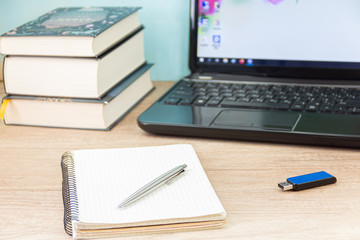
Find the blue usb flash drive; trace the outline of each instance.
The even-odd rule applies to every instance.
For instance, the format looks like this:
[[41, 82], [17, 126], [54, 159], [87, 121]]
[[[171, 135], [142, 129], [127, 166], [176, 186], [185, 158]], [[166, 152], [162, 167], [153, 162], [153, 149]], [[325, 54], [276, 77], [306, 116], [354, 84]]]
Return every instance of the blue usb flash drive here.
[[331, 175], [324, 171], [319, 171], [321, 172], [317, 172], [298, 176], [289, 178], [284, 182], [279, 183], [278, 186], [283, 190], [293, 190], [297, 191], [315, 187], [331, 184], [336, 182], [337, 181], [335, 177]]

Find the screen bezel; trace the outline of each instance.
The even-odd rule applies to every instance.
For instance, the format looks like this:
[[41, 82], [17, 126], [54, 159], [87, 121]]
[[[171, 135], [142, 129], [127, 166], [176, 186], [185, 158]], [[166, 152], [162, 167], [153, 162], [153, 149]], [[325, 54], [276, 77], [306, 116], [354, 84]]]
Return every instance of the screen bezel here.
[[228, 74], [251, 75], [264, 76], [279, 77], [302, 78], [331, 79], [343, 79], [352, 80], [350, 79], [359, 80], [360, 78], [360, 69], [348, 68], [338, 68], [334, 67], [330, 68], [314, 67], [300, 67], [260, 66], [250, 66], [252, 67], [237, 65], [216, 64], [202, 63], [198, 62], [197, 51], [198, 11], [199, 0], [191, 0], [190, 15], [191, 15], [190, 28], [190, 52], [189, 67], [193, 73], [221, 73]]

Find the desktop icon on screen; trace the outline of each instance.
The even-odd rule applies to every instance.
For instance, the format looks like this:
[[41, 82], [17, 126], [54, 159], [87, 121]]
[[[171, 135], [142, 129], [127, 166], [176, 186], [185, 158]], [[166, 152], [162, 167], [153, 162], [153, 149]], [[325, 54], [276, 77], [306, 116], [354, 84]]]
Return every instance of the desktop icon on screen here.
[[202, 11], [204, 12], [208, 12], [210, 10], [210, 6], [209, 1], [202, 1]]
[[208, 38], [206, 36], [202, 36], [201, 39], [201, 44], [207, 44], [208, 42]]
[[255, 65], [253, 63], [253, 59], [247, 59], [247, 64], [246, 65], [251, 66]]
[[220, 35], [213, 35], [213, 42], [217, 44], [220, 44], [221, 43], [221, 39]]
[[202, 17], [201, 16], [199, 20], [201, 20], [199, 22], [201, 27], [202, 26], [208, 26], [208, 22], [209, 22], [208, 18]]
[[219, 11], [220, 9], [220, 2], [216, 1], [215, 3], [214, 1], [214, 7], [215, 11]]

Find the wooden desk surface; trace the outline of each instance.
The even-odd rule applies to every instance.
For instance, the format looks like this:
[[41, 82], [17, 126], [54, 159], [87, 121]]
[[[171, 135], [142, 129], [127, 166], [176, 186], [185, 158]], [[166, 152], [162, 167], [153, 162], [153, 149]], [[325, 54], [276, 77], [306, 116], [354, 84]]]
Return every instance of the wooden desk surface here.
[[[193, 145], [211, 182], [227, 212], [227, 223], [222, 229], [127, 237], [122, 239], [277, 239], [360, 239], [360, 151], [355, 149], [343, 149], [220, 140], [162, 136], [151, 135], [141, 130], [136, 123], [136, 117], [174, 83], [170, 82], [155, 82], [157, 89], [116, 126], [110, 132], [47, 128], [10, 126], [0, 125], [0, 212], [1, 216], [0, 239], [24, 239], [45, 240], [72, 239], [63, 231], [63, 207], [62, 203], [60, 158], [63, 152], [68, 150], [98, 148], [116, 148], [188, 143]], [[283, 192], [278, 189], [277, 183], [289, 177], [324, 170], [337, 177], [338, 183], [300, 192]], [[0, 96], [5, 95], [1, 87]]]

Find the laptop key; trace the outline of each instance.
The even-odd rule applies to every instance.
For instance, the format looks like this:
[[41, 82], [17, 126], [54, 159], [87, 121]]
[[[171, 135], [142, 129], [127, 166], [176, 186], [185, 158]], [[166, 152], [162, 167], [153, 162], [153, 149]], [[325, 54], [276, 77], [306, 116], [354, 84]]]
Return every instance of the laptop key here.
[[233, 84], [231, 87], [231, 89], [236, 90], [240, 89], [244, 87], [244, 84]]
[[242, 98], [238, 98], [237, 101], [238, 102], [249, 102], [250, 100], [250, 98], [246, 97], [240, 97]]
[[217, 88], [210, 88], [206, 91], [209, 92], [219, 92], [221, 91]]
[[306, 106], [305, 110], [308, 112], [316, 112], [320, 109], [319, 108], [317, 105], [313, 104], [308, 104], [310, 105]]
[[194, 98], [185, 98], [181, 100], [179, 104], [182, 105], [191, 105], [192, 101], [193, 103]]
[[231, 93], [234, 91], [231, 89], [221, 89], [220, 92], [223, 93]]
[[273, 109], [285, 110], [289, 109], [290, 105], [291, 104], [279, 103], [271, 103], [247, 102], [241, 102], [235, 101], [237, 102], [229, 101], [225, 101], [225, 100], [221, 103], [221, 107], [241, 108], [254, 108]]
[[209, 92], [211, 93], [207, 93], [206, 96], [211, 97], [216, 97], [220, 95], [218, 92]]
[[165, 102], [166, 104], [175, 105], [180, 101], [180, 98], [169, 98], [165, 100]]
[[295, 103], [291, 106], [291, 110], [297, 111], [301, 111], [305, 108], [305, 104]]
[[202, 87], [201, 87], [194, 88], [194, 91], [197, 92], [205, 92], [208, 90], [206, 88]]
[[348, 108], [348, 113], [354, 115], [359, 115], [360, 113], [360, 108], [350, 108], [349, 110]]
[[335, 112], [338, 113], [346, 113], [348, 111], [347, 107], [340, 106], [336, 106], [335, 108]]
[[238, 89], [234, 91], [234, 94], [246, 94], [247, 91], [244, 89]]
[[204, 106], [208, 99], [207, 97], [200, 97], [196, 99], [193, 103], [193, 105], [200, 106]]
[[260, 98], [260, 95], [258, 94], [248, 94], [247, 97], [252, 98]]
[[223, 97], [231, 97], [234, 96], [230, 93], [221, 93], [220, 96]]
[[253, 102], [262, 103], [264, 102], [264, 99], [262, 98], [253, 98], [249, 101]]
[[222, 99], [211, 99], [205, 104], [208, 106], [214, 106], [212, 107], [218, 106], [221, 100]]
[[193, 87], [204, 87], [206, 83], [202, 82], [194, 82]]
[[348, 101], [344, 102], [340, 102], [336, 105], [338, 106], [353, 107], [359, 107], [360, 105], [360, 103], [358, 102], [351, 101]]
[[212, 82], [208, 83], [207, 82], [206, 87], [211, 88], [216, 88], [218, 84], [216, 83], [210, 83]]
[[252, 90], [256, 89], [258, 85], [252, 85], [248, 84], [250, 85], [245, 85], [244, 89], [251, 90]]
[[276, 104], [277, 102], [277, 100], [275, 99], [268, 99], [264, 102], [271, 104]]
[[233, 96], [237, 97], [242, 98], [247, 96], [247, 94], [243, 93], [238, 93]]
[[321, 112], [330, 113], [334, 112], [333, 111], [333, 107], [329, 105], [324, 105], [326, 106], [322, 106], [320, 109]]
[[193, 83], [193, 82], [182, 81], [179, 86], [180, 89], [182, 87], [187, 88], [191, 88]]
[[236, 97], [225, 97], [224, 100], [227, 101], [236, 101]]
[[193, 91], [191, 90], [177, 90], [173, 93], [175, 94], [184, 95], [190, 95], [188, 96], [193, 95]]
[[231, 88], [231, 84], [227, 83], [220, 83], [218, 86], [218, 88], [225, 89]]

